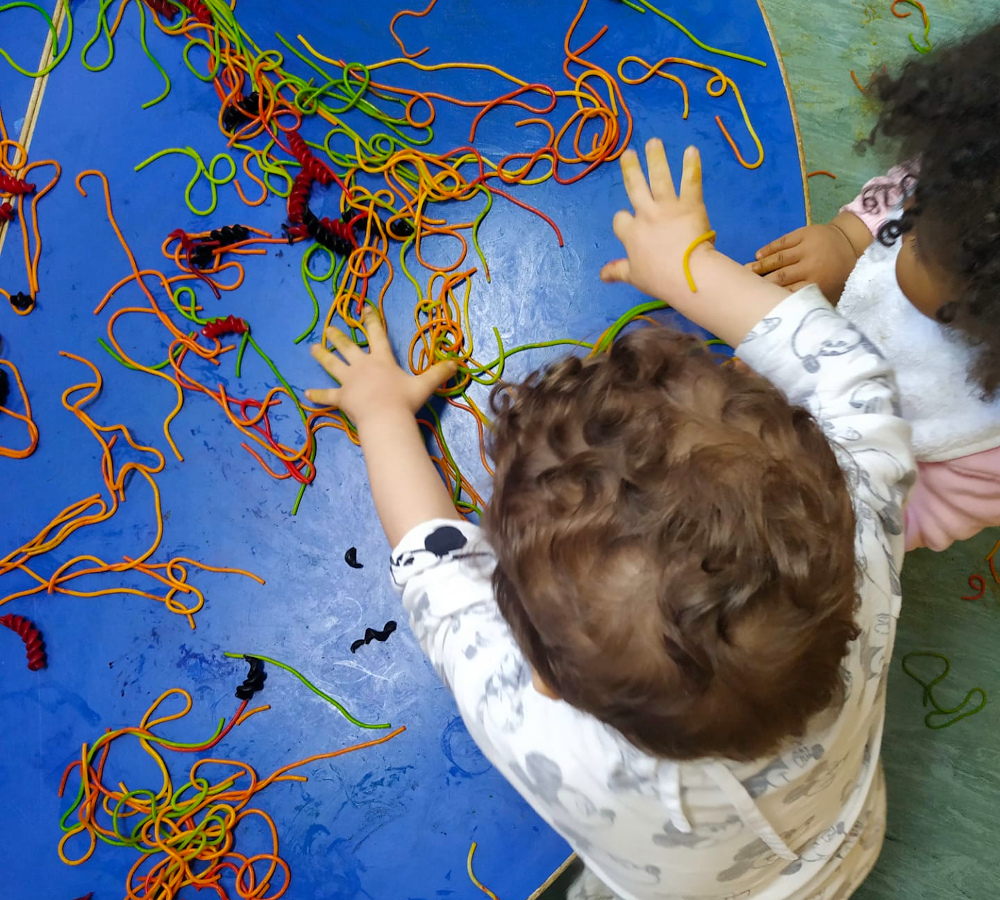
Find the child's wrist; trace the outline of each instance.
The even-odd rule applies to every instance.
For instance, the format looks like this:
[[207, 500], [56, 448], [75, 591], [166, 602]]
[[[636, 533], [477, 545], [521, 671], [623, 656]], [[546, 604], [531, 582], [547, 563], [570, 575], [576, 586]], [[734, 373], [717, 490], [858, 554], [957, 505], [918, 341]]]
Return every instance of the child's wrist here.
[[776, 306], [790, 294], [788, 290], [761, 278], [726, 255], [707, 246], [704, 251], [692, 251], [690, 270], [696, 289], [693, 294], [687, 284], [675, 296], [672, 305], [680, 313], [734, 347], [738, 346], [749, 332]]
[[828, 227], [832, 228], [841, 234], [850, 246], [855, 258], [860, 259], [869, 245], [872, 243], [873, 237], [867, 225], [854, 213], [846, 212], [841, 212], [828, 223]]
[[690, 294], [693, 287], [696, 294], [700, 277], [705, 278], [712, 278], [715, 273], [727, 269], [732, 261], [729, 257], [717, 250], [711, 242], [706, 242], [693, 249], [688, 257], [684, 273], [684, 282], [682, 287], [683, 293]]
[[380, 403], [364, 410], [357, 416], [352, 417], [360, 439], [363, 443], [367, 440], [381, 439], [411, 427], [415, 427], [415, 414], [402, 401], [391, 401]]
[[682, 305], [692, 294], [692, 284], [696, 294], [700, 277], [710, 276], [728, 258], [715, 249], [711, 242], [705, 242], [694, 248], [687, 256], [685, 264], [673, 264], [668, 271], [664, 271], [661, 281], [652, 285], [653, 290], [649, 291], [650, 295], [673, 306]]

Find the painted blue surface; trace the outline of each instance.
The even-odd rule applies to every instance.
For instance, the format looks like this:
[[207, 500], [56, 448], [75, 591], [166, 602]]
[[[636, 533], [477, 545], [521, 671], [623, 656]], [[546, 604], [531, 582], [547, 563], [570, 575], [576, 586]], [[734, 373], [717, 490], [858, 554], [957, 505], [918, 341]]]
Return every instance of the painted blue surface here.
[[[274, 816], [294, 879], [289, 896], [327, 900], [473, 897], [463, 865], [471, 840], [478, 840], [477, 874], [505, 900], [527, 897], [569, 852], [482, 757], [406, 628], [351, 655], [349, 646], [368, 627], [403, 618], [385, 572], [388, 550], [374, 517], [359, 452], [332, 429], [320, 433], [317, 479], [295, 519], [289, 515], [296, 488], [265, 476], [212, 401], [189, 395], [172, 431], [186, 461], [169, 456], [159, 482], [168, 519], [158, 562], [183, 553], [212, 564], [245, 566], [268, 580], [265, 588], [231, 575], [195, 575], [208, 600], [194, 630], [154, 602], [124, 595], [91, 599], [44, 596], [5, 607], [36, 619], [45, 632], [52, 666], [41, 674], [27, 672], [16, 636], [3, 638], [0, 656], [0, 788], [6, 801], [4, 895], [70, 898], [94, 890], [96, 900], [119, 896], [132, 852], [100, 845], [89, 864], [71, 869], [58, 863], [58, 780], [65, 765], [106, 728], [136, 724], [152, 699], [171, 686], [191, 690], [196, 709], [168, 734], [182, 740], [200, 740], [237, 707], [232, 690], [246, 676], [246, 665], [222, 658], [225, 649], [274, 656], [300, 668], [362, 719], [407, 725], [407, 733], [385, 746], [305, 768], [309, 783], [272, 786], [256, 802]], [[77, 171], [94, 166], [109, 174], [118, 222], [142, 266], [161, 268], [160, 242], [176, 226], [192, 231], [241, 221], [277, 233], [285, 210], [280, 197], [248, 211], [228, 185], [213, 216], [199, 220], [181, 199], [194, 164], [184, 156], [169, 157], [136, 174], [133, 165], [166, 146], [193, 146], [207, 159], [222, 149], [214, 91], [183, 69], [180, 40], [153, 34], [149, 42], [175, 84], [167, 101], [143, 113], [139, 105], [160, 92], [161, 80], [138, 46], [136, 9], [127, 11], [110, 69], [94, 76], [80, 67], [79, 52], [94, 28], [96, 2], [75, 3], [78, 35], [69, 57], [51, 76], [31, 155], [61, 159], [66, 175], [41, 208], [44, 237], [39, 307], [23, 320], [0, 308], [4, 355], [22, 368], [42, 436], [37, 454], [24, 462], [0, 461], [3, 553], [25, 541], [68, 503], [101, 490], [97, 444], [58, 402], [61, 391], [88, 376], [82, 365], [57, 356], [65, 348], [97, 362], [106, 378], [105, 392], [88, 410], [101, 423], [125, 422], [139, 439], [167, 451], [160, 426], [174, 399], [169, 385], [117, 366], [97, 345], [112, 308], [142, 300], [137, 288], [126, 289], [100, 317], [90, 312], [109, 287], [129, 270], [106, 218], [98, 180], [89, 179], [85, 199], [72, 186]], [[692, 0], [674, 11], [703, 40], [770, 60], [767, 69], [719, 59], [740, 86], [768, 155], [755, 173], [740, 168], [713, 121], [720, 113], [747, 154], [751, 149], [733, 97], [711, 100], [699, 75], [690, 78], [691, 116], [682, 122], [679, 89], [663, 80], [625, 91], [636, 121], [635, 142], [662, 135], [675, 165], [687, 143], [704, 151], [707, 199], [722, 250], [745, 258], [762, 240], [805, 221], [796, 144], [783, 86], [756, 3], [732, 0], [724, 18], [714, 0]], [[499, 199], [481, 231], [494, 282], [476, 281], [472, 304], [477, 344], [489, 348], [494, 324], [507, 343], [595, 335], [641, 298], [629, 289], [601, 286], [599, 265], [619, 253], [609, 223], [624, 201], [615, 166], [608, 166], [572, 188], [549, 183], [517, 193], [555, 218], [566, 238], [563, 250], [545, 223]], [[424, 61], [490, 61], [525, 78], [561, 85], [562, 37], [576, 7], [539, 0], [487, 4], [465, 0], [442, 0], [431, 17], [399, 23], [409, 47], [432, 46]], [[284, 673], [272, 669], [262, 699], [273, 707], [234, 731], [217, 752], [249, 763], [263, 776], [284, 763], [370, 738]], [[325, 383], [304, 347], [291, 343], [312, 316], [298, 273], [302, 245], [248, 260], [245, 287], [221, 300], [201, 297], [209, 313], [242, 315], [296, 389]], [[387, 24], [399, 5], [378, 0], [325, 19], [313, 4], [240, 0], [238, 19], [263, 48], [302, 32], [319, 50], [369, 62], [397, 54]], [[611, 31], [588, 56], [612, 68], [626, 54], [710, 59], [666, 23], [607, 0], [594, 0], [577, 34], [578, 45], [606, 23]], [[141, 551], [151, 539], [152, 500], [143, 482], [133, 479], [126, 504], [108, 524], [78, 534], [36, 567], [44, 575], [70, 556], [91, 550], [112, 558]], [[425, 85], [471, 97], [496, 97], [504, 87], [488, 74], [423, 76], [400, 68], [384, 79], [406, 86]], [[513, 128], [515, 115], [499, 111], [480, 131], [478, 147], [491, 156], [530, 148], [538, 132]], [[159, 328], [134, 316], [117, 333], [138, 358], [163, 359]], [[232, 389], [261, 397], [273, 379], [250, 355], [240, 383], [227, 356], [217, 378]], [[436, 150], [466, 143], [470, 116], [439, 103]], [[414, 293], [401, 279], [387, 301], [390, 331], [405, 346]], [[466, 470], [479, 471], [471, 424], [446, 413], [446, 432]], [[13, 286], [23, 279], [19, 241], [10, 240], [0, 260], [0, 283]], [[115, 773], [157, 783], [149, 764], [125, 752]], [[537, 354], [512, 361], [507, 374], [518, 376], [551, 356]], [[297, 421], [290, 410], [273, 418], [291, 442]], [[29, 584], [18, 573], [0, 579], [3, 596]], [[169, 755], [177, 784], [191, 760]], [[356, 545], [362, 570], [349, 569], [342, 555]], [[0, 434], [10, 444], [18, 434], [4, 421]], [[103, 575], [90, 588], [117, 584]]]
[[[0, 46], [21, 68], [36, 72], [48, 32], [48, 24], [38, 12], [24, 7], [15, 7], [0, 14]], [[27, 109], [34, 80], [18, 72], [0, 56], [0, 108], [11, 140], [20, 139], [22, 125]], [[48, 10], [50, 17], [54, 11]], [[41, 5], [49, 6], [48, 2]]]

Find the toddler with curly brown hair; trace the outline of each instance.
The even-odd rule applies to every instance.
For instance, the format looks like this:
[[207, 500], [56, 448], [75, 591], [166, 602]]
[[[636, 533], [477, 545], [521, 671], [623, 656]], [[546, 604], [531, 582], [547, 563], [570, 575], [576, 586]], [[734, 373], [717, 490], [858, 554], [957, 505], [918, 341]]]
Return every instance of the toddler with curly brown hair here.
[[[887, 675], [900, 599], [898, 570], [903, 554], [901, 505], [914, 474], [907, 424], [898, 417], [891, 371], [880, 353], [811, 286], [793, 294], [756, 276], [699, 239], [709, 231], [697, 151], [688, 150], [678, 195], [661, 142], [647, 144], [648, 183], [633, 150], [621, 157], [632, 213], [620, 212], [613, 225], [629, 256], [604, 268], [605, 281], [628, 281], [736, 346], [749, 369], [720, 366], [700, 342], [659, 327], [639, 329], [616, 341], [607, 354], [564, 360], [497, 394], [491, 452], [497, 464], [493, 492], [480, 528], [460, 518], [426, 450], [414, 413], [456, 367], [443, 361], [416, 378], [400, 370], [376, 312], [366, 316], [367, 354], [336, 328], [313, 354], [341, 387], [307, 392], [311, 400], [342, 408], [357, 426], [378, 514], [392, 547], [391, 571], [415, 634], [484, 754], [587, 863], [571, 897], [635, 900], [831, 900], [848, 897], [864, 879], [879, 853], [885, 831], [885, 790], [879, 761]], [[685, 259], [697, 289], [687, 286]]]
[[911, 424], [920, 473], [906, 509], [907, 546], [940, 550], [1000, 521], [1000, 201], [1000, 75], [1000, 23], [966, 39], [907, 62], [898, 78], [880, 74], [870, 90], [883, 104], [876, 131], [896, 140], [903, 164], [867, 184], [859, 197], [828, 224], [800, 228], [759, 250], [752, 269], [774, 283], [794, 288], [815, 281], [834, 304], [881, 348], [896, 371], [904, 416]]

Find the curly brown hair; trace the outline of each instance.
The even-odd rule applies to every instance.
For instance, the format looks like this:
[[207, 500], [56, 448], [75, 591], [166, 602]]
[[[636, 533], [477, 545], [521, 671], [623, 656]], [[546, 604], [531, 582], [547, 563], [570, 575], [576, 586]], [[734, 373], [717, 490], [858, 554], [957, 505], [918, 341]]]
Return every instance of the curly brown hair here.
[[491, 451], [497, 466], [493, 494], [483, 522], [499, 560], [493, 578], [498, 605], [532, 668], [559, 697], [598, 718], [650, 753], [679, 760], [711, 756], [754, 760], [803, 730], [811, 717], [843, 700], [842, 660], [857, 632], [853, 509], [843, 473], [818, 424], [804, 408], [792, 406], [774, 386], [753, 373], [718, 364], [697, 339], [659, 326], [640, 329], [617, 341], [606, 356], [566, 359], [494, 394], [495, 423]]
[[[879, 232], [879, 240], [889, 246], [919, 224], [921, 249], [962, 288], [961, 293], [938, 311], [938, 319], [958, 330], [979, 353], [971, 377], [991, 399], [1000, 388], [1000, 154], [1000, 70], [1000, 22], [957, 43], [937, 48], [930, 54], [908, 60], [897, 77], [881, 73], [872, 85], [882, 107], [875, 131], [895, 141], [902, 159], [913, 161], [919, 172], [907, 174], [900, 186], [914, 201], [898, 220], [886, 223]], [[863, 198], [869, 206], [879, 203], [877, 196]]]

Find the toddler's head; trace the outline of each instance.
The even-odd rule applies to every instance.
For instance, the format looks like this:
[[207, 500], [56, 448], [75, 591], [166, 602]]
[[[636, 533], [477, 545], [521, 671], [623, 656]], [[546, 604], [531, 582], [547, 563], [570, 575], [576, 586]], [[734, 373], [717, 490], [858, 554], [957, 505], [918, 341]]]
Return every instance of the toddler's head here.
[[898, 78], [882, 75], [873, 85], [882, 104], [878, 131], [898, 141], [902, 159], [912, 161], [914, 170], [902, 187], [911, 195], [901, 219], [886, 223], [878, 236], [888, 246], [902, 237], [903, 243], [896, 266], [900, 287], [919, 310], [957, 328], [980, 350], [972, 376], [990, 397], [1000, 388], [1000, 67], [1000, 23], [969, 38], [907, 62]]
[[807, 411], [791, 405], [777, 389], [753, 373], [717, 364], [700, 341], [664, 328], [649, 326], [618, 340], [606, 356], [566, 359], [497, 394], [492, 450], [496, 465], [494, 492], [483, 521], [498, 557], [494, 581], [498, 603], [537, 679], [548, 691], [621, 731], [635, 746], [674, 760], [702, 757], [757, 758], [804, 729], [809, 718], [842, 698], [842, 659], [857, 633], [853, 510], [842, 472], [819, 427]]

